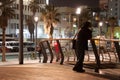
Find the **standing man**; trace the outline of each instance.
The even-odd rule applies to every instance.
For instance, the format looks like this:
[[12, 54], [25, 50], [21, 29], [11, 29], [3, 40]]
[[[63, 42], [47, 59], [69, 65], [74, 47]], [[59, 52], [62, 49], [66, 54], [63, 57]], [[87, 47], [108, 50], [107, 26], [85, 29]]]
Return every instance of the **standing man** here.
[[92, 26], [90, 22], [85, 22], [83, 25], [83, 26], [79, 32], [77, 36], [76, 45], [76, 52], [78, 60], [75, 65], [73, 69], [74, 71], [81, 72], [85, 72], [84, 68], [83, 70], [83, 65], [85, 53], [85, 50], [88, 50], [88, 40], [92, 38], [92, 30], [90, 30], [91, 26]]

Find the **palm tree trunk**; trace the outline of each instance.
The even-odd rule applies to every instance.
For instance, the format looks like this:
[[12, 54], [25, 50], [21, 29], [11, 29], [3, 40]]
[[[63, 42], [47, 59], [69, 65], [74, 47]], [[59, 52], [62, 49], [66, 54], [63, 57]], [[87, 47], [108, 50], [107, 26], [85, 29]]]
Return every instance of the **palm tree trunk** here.
[[34, 31], [33, 34], [33, 42], [35, 42], [34, 35]]
[[19, 14], [20, 12], [19, 17], [20, 17], [19, 20], [19, 32], [20, 32], [19, 36], [19, 40], [20, 44], [19, 45], [20, 49], [19, 47], [19, 64], [23, 64], [24, 63], [24, 59], [23, 48], [23, 0], [19, 0], [19, 5], [20, 3], [19, 8]]
[[114, 27], [112, 27], [111, 32], [111, 38], [114, 39]]
[[5, 28], [1, 29], [3, 30], [3, 34], [2, 39], [3, 37], [2, 46], [2, 60], [3, 62], [6, 61], [6, 56], [5, 55], [6, 51], [5, 42], [6, 41], [5, 38]]
[[53, 34], [53, 32], [54, 28], [52, 24], [51, 24], [49, 28], [50, 28], [49, 36], [50, 42], [50, 44], [52, 44]]
[[[33, 12], [32, 18], [34, 21], [35, 13], [35, 12]], [[35, 42], [34, 34], [34, 30], [33, 33], [33, 42]]]
[[[114, 39], [114, 25], [111, 30], [111, 39]], [[111, 49], [114, 50], [114, 43], [112, 41], [111, 45]]]
[[30, 41], [32, 41], [32, 34], [30, 34]]

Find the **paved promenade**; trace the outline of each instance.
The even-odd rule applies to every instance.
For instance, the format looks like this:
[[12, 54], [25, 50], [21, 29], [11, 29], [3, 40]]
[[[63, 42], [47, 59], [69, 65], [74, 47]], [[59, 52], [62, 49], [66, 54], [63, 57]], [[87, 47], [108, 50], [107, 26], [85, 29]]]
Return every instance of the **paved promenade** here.
[[60, 64], [55, 62], [51, 63], [39, 63], [39, 61], [37, 60], [25, 60], [23, 65], [19, 65], [18, 62], [18, 60], [10, 60], [6, 62], [0, 62], [0, 80], [120, 80], [120, 68], [118, 69], [102, 69], [101, 68], [100, 73], [96, 73], [95, 74], [94, 69], [91, 69], [85, 68], [86, 72], [84, 73], [80, 73], [72, 71], [73, 65], [66, 64], [60, 65]]

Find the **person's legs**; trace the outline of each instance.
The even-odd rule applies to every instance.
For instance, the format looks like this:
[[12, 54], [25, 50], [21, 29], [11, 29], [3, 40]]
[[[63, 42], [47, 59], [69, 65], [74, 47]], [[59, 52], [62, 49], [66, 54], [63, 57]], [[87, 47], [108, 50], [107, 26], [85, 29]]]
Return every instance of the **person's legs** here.
[[78, 54], [78, 60], [75, 65], [73, 69], [74, 70], [80, 72], [84, 72], [83, 68], [83, 64], [84, 60], [85, 50], [83, 49], [78, 49], [80, 50], [76, 50]]
[[38, 53], [39, 61], [40, 63], [41, 61], [41, 51], [40, 49]]
[[77, 58], [77, 62], [79, 58], [78, 56], [79, 56], [76, 49], [75, 50], [75, 54]]

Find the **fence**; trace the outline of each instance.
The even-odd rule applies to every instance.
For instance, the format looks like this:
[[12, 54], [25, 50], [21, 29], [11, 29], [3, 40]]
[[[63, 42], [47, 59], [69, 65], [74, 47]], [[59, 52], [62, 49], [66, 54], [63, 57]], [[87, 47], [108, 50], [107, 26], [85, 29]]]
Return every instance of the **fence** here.
[[[105, 63], [106, 65], [106, 62], [111, 63], [119, 63], [120, 61], [120, 51], [119, 40], [113, 39], [91, 39], [89, 42], [89, 49], [86, 54], [86, 55], [88, 58], [87, 62], [91, 62], [91, 59], [93, 63], [94, 61], [95, 63], [95, 67], [94, 65], [95, 72], [99, 72], [99, 70], [101, 67], [102, 63]], [[39, 46], [42, 48], [43, 58], [43, 63], [48, 63], [46, 62], [50, 61], [51, 64], [55, 58], [56, 60], [56, 62], [60, 62], [60, 64], [64, 64], [66, 62], [75, 62], [77, 61], [74, 49], [72, 49], [72, 39], [55, 39], [51, 40], [44, 40], [39, 42]], [[49, 58], [50, 60], [48, 60], [48, 56], [49, 54]], [[110, 47], [113, 45], [115, 47]], [[92, 58], [91, 57], [92, 54]], [[114, 59], [113, 57], [114, 55]], [[92, 60], [93, 58], [94, 60]]]

